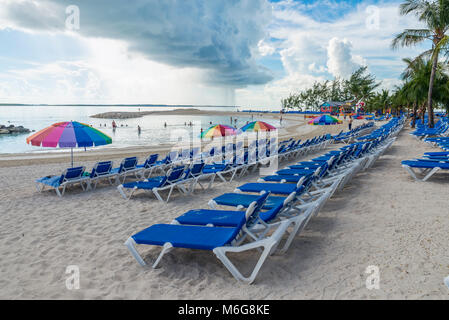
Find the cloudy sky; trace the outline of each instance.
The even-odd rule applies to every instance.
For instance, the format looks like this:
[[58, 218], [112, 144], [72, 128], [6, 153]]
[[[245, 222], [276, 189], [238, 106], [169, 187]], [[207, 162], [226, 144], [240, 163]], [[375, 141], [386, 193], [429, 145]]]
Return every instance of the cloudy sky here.
[[403, 66], [400, 58], [417, 56], [423, 47], [390, 50], [391, 37], [406, 28], [419, 26], [414, 17], [400, 17], [398, 11], [400, 1], [354, 0], [343, 1], [331, 0], [270, 0], [135, 0], [131, 2], [118, 0], [0, 0], [0, 102], [30, 103], [157, 104], [238, 105], [242, 106], [279, 108], [282, 97], [311, 85], [315, 81], [347, 76], [360, 66], [365, 65], [382, 81], [385, 88], [391, 88], [398, 83]]

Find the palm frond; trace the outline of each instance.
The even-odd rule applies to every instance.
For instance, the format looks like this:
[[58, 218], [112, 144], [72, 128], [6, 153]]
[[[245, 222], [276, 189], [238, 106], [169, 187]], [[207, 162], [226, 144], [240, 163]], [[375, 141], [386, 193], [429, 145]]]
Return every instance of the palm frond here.
[[407, 0], [399, 6], [399, 11], [401, 15], [407, 15], [411, 13], [418, 13], [418, 14], [424, 10], [429, 5], [429, 1], [417, 0]]
[[407, 29], [402, 32], [396, 35], [396, 36], [392, 41], [391, 45], [392, 49], [396, 49], [400, 46], [405, 47], [413, 46], [418, 44], [426, 40], [430, 40], [433, 34], [431, 30], [427, 29]]

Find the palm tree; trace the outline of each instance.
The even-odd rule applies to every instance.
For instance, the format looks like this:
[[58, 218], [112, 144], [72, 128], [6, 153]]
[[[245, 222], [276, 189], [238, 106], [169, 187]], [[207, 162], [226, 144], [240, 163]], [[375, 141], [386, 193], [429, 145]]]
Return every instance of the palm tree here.
[[427, 61], [422, 57], [417, 57], [416, 59], [404, 58], [403, 61], [407, 65], [404, 71], [401, 76], [405, 83], [403, 87], [404, 94], [412, 101], [413, 105], [413, 117], [412, 126], [414, 129], [415, 125], [416, 115], [418, 107], [422, 108], [424, 114], [426, 102], [427, 102], [426, 96], [428, 92], [429, 84], [429, 80], [431, 65], [429, 61]]
[[[419, 57], [413, 60], [409, 58], [403, 59], [407, 66], [402, 74], [402, 78], [405, 82], [402, 87], [403, 94], [413, 103], [413, 114], [416, 115], [416, 112], [419, 105], [425, 111], [427, 101], [426, 96], [429, 86], [429, 78], [432, 72], [433, 67], [431, 59], [429, 60]], [[434, 89], [433, 100], [437, 103], [445, 105], [446, 98], [449, 93], [449, 77], [446, 73], [445, 66], [441, 63], [437, 63], [434, 80]], [[414, 122], [415, 118], [413, 118], [412, 127], [414, 127]]]
[[432, 41], [432, 49], [423, 52], [419, 57], [428, 56], [432, 57], [432, 64], [427, 95], [427, 106], [429, 117], [429, 127], [433, 127], [434, 123], [432, 99], [435, 79], [440, 52], [443, 50], [447, 52], [447, 33], [449, 29], [449, 0], [437, 0], [433, 1], [423, 0], [407, 0], [400, 5], [400, 15], [415, 14], [419, 20], [425, 24], [427, 28], [419, 29], [406, 29], [395, 37], [392, 42], [392, 48], [405, 47], [413, 46], [428, 40]]

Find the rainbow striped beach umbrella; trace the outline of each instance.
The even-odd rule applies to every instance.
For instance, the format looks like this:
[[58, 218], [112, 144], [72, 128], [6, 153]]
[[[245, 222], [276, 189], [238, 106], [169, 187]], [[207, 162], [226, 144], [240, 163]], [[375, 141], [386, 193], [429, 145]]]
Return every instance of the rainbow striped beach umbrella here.
[[220, 137], [232, 135], [236, 135], [237, 131], [237, 129], [233, 127], [219, 124], [220, 125], [215, 125], [202, 132], [203, 133], [199, 136], [202, 138], [207, 138]]
[[86, 124], [81, 123], [79, 122], [71, 121], [69, 122], [60, 122], [52, 125], [35, 133], [26, 139], [27, 143], [33, 146], [68, 148], [71, 148], [72, 166], [73, 168], [73, 148], [80, 147], [88, 147], [104, 145], [112, 143], [111, 137], [92, 127]]
[[248, 132], [255, 131], [253, 132], [264, 131], [272, 131], [277, 129], [277, 128], [265, 122], [261, 121], [252, 121], [241, 128], [239, 129], [244, 132]]
[[309, 120], [308, 124], [315, 125], [329, 125], [340, 124], [343, 122], [331, 116], [327, 115], [323, 115], [313, 118], [310, 122]]

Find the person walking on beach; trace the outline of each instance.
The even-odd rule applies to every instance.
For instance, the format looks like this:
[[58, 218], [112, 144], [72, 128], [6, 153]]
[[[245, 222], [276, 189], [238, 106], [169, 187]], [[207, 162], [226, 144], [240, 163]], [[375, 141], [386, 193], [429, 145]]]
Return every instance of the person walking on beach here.
[[349, 132], [350, 131], [352, 130], [352, 125], [353, 119], [351, 115], [348, 123]]

